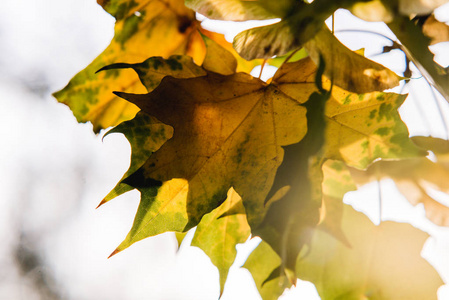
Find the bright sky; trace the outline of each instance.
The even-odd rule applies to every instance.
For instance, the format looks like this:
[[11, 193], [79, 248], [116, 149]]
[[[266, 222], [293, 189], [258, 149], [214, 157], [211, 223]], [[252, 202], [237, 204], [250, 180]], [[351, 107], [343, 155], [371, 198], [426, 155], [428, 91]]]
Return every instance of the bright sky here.
[[[22, 277], [13, 258], [17, 245], [26, 246], [41, 253], [44, 264], [42, 270], [55, 278], [56, 286], [67, 299], [200, 299], [216, 299], [218, 295], [218, 273], [204, 254], [197, 248], [184, 246], [177, 255], [174, 236], [166, 234], [142, 241], [111, 259], [106, 259], [125, 236], [131, 226], [139, 198], [137, 191], [128, 193], [97, 210], [96, 206], [128, 168], [130, 150], [126, 139], [120, 135], [110, 135], [102, 142], [101, 137], [93, 135], [90, 124], [77, 124], [69, 109], [52, 98], [50, 93], [63, 87], [75, 73], [82, 69], [106, 47], [112, 37], [114, 20], [101, 9], [94, 0], [3, 0], [0, 12], [0, 107], [2, 146], [0, 150], [0, 240], [0, 299], [34, 299], [32, 285], [36, 272]], [[382, 218], [409, 221], [433, 235], [426, 248], [427, 257], [437, 268], [445, 281], [449, 281], [449, 230], [438, 229], [423, 218], [422, 207], [412, 207], [394, 188], [390, 182], [383, 182], [381, 187], [383, 203]], [[413, 134], [429, 134], [444, 137], [445, 133], [423, 80], [416, 79], [411, 89], [431, 102], [423, 109], [417, 108], [416, 99], [403, 106], [403, 116]], [[249, 251], [258, 244], [256, 239], [244, 247], [238, 247], [239, 255], [228, 280], [223, 300], [240, 299], [260, 299], [248, 271], [239, 268]], [[371, 209], [373, 222], [378, 222], [378, 186], [373, 184], [360, 193], [351, 193], [345, 201], [357, 204], [363, 210]], [[340, 33], [340, 37], [354, 49], [364, 47], [368, 56], [379, 53], [386, 40], [371, 35], [355, 40], [347, 33]], [[391, 36], [383, 27], [359, 22], [355, 27], [346, 12], [336, 14], [336, 30], [352, 28], [372, 30]], [[281, 299], [313, 299], [314, 287], [302, 281], [297, 288], [287, 291]], [[399, 53], [371, 57], [398, 71], [395, 67], [402, 58]], [[449, 299], [448, 288], [440, 288], [440, 299]], [[230, 35], [239, 32], [227, 25], [220, 28], [231, 31]], [[448, 105], [441, 101], [446, 112]]]

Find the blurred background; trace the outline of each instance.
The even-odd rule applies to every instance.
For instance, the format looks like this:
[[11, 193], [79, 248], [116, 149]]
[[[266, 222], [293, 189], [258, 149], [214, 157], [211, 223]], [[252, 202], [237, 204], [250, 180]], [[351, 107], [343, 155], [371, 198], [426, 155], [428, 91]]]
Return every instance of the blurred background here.
[[[91, 124], [78, 124], [67, 106], [58, 103], [50, 94], [65, 86], [72, 76], [89, 64], [109, 43], [113, 36], [114, 19], [93, 0], [3, 0], [0, 16], [0, 241], [0, 299], [174, 299], [217, 299], [219, 294], [218, 273], [201, 250], [184, 244], [178, 253], [175, 237], [169, 233], [141, 241], [113, 258], [106, 259], [126, 235], [131, 226], [139, 200], [138, 192], [130, 192], [96, 210], [98, 203], [115, 185], [129, 166], [130, 147], [125, 138], [118, 134], [110, 135], [102, 141], [103, 132], [94, 136]], [[376, 209], [380, 192], [383, 199], [382, 218], [408, 222], [432, 234], [424, 249], [424, 255], [437, 269], [445, 282], [449, 281], [449, 230], [438, 227], [425, 220], [422, 206], [412, 207], [395, 189], [390, 181], [368, 185], [362, 192], [350, 193], [345, 200], [365, 211], [371, 211], [372, 220], [378, 223], [379, 215]], [[413, 135], [430, 135], [447, 138], [446, 126], [438, 116], [440, 111], [447, 116], [447, 103], [440, 98], [423, 108], [419, 106], [419, 97], [433, 98], [432, 92], [418, 74], [412, 85], [405, 88], [420, 92], [407, 100], [401, 112]], [[239, 268], [259, 240], [254, 239], [239, 248], [239, 254], [228, 279], [223, 299], [260, 299], [249, 272]], [[353, 49], [365, 47], [367, 56], [387, 65], [395, 71], [402, 72], [404, 68], [403, 57], [399, 52], [379, 55], [389, 40], [370, 35], [363, 39], [353, 40], [348, 32], [337, 35]], [[319, 299], [312, 284], [301, 281], [297, 288], [287, 291], [281, 299]], [[373, 24], [357, 23], [344, 11], [336, 15], [337, 30], [353, 27], [373, 29]], [[445, 66], [449, 63], [449, 47], [442, 45], [438, 57]], [[224, 32], [221, 22], [204, 21], [205, 27]], [[439, 290], [439, 299], [449, 299], [448, 287], [444, 286]], [[237, 29], [227, 26], [228, 38], [237, 33]], [[376, 30], [392, 37], [386, 28], [379, 25]]]

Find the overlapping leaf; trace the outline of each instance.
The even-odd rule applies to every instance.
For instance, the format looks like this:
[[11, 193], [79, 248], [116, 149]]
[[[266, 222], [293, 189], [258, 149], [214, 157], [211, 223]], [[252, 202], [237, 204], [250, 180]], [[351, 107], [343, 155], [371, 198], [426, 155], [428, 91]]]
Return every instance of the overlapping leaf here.
[[393, 159], [422, 156], [427, 154], [424, 150], [418, 148], [410, 141], [407, 127], [401, 120], [397, 110], [407, 96], [390, 93], [376, 92], [364, 94], [352, 94], [334, 86], [333, 101], [329, 101], [326, 111], [328, 119], [328, 127], [326, 133], [325, 157], [344, 161], [349, 165], [363, 170], [373, 161], [378, 158]]
[[[310, 58], [293, 63], [285, 64], [276, 74], [270, 86], [245, 74], [238, 73], [226, 76], [208, 72], [206, 76], [184, 79], [165, 77], [154, 91], [145, 95], [119, 94], [139, 106], [144, 112], [154, 116], [164, 123], [174, 127], [174, 136], [146, 161], [142, 168], [126, 179], [125, 183], [138, 188], [142, 193], [149, 192], [152, 200], [139, 208], [142, 212], [136, 220], [132, 232], [118, 249], [122, 250], [140, 239], [166, 231], [185, 231], [198, 223], [202, 216], [216, 208], [226, 197], [227, 192], [231, 186], [242, 196], [250, 224], [257, 225], [265, 213], [265, 198], [272, 185], [276, 171], [283, 158], [282, 146], [298, 142], [306, 133], [305, 107], [301, 106], [317, 89], [314, 81], [316, 68]], [[371, 103], [372, 94], [360, 97], [334, 88], [333, 96], [326, 108], [330, 128], [334, 128], [329, 134], [329, 149], [339, 149], [333, 152], [327, 149], [326, 155], [330, 158], [342, 159], [353, 165], [364, 167], [377, 157], [397, 157], [403, 155], [418, 155], [419, 151], [408, 145], [408, 133], [394, 129], [402, 124], [399, 118], [392, 120], [390, 117], [396, 107], [387, 106], [389, 111], [381, 111], [373, 122], [372, 130], [360, 133], [360, 123], [353, 127], [345, 122], [345, 118], [353, 118], [362, 112], [361, 106]], [[391, 147], [391, 140], [398, 141], [398, 148], [385, 153], [371, 150], [386, 144]], [[389, 126], [394, 128], [382, 136], [370, 137], [376, 130]], [[380, 107], [383, 102], [376, 93], [374, 102]], [[357, 100], [352, 104], [342, 104], [353, 98]], [[349, 141], [357, 145], [350, 147], [345, 144]], [[350, 157], [357, 151], [356, 162]], [[170, 220], [177, 214], [177, 223]], [[335, 100], [343, 95], [345, 99]], [[400, 135], [401, 139], [391, 137]], [[164, 226], [153, 225], [160, 223]], [[394, 98], [399, 95], [390, 95]]]
[[270, 0], [258, 0], [254, 1], [236, 0], [229, 0], [225, 1], [215, 0], [185, 0], [186, 6], [200, 13], [208, 18], [212, 19], [234, 21], [259, 20], [271, 19], [283, 17], [295, 6], [295, 0], [282, 0], [274, 2]]
[[318, 64], [320, 55], [322, 56], [325, 62], [328, 67], [325, 71], [325, 75], [333, 80], [334, 84], [348, 91], [356, 93], [367, 93], [377, 91], [383, 91], [399, 85], [400, 77], [390, 70], [381, 65], [366, 58], [352, 51], [345, 46], [324, 26], [315, 36], [304, 45], [312, 59]]
[[431, 84], [445, 97], [446, 101], [449, 101], [449, 71], [434, 61], [434, 54], [428, 49], [431, 42], [430, 38], [424, 35], [421, 27], [407, 17], [399, 17], [399, 16], [391, 20], [393, 21], [387, 24], [402, 44], [401, 48], [407, 56], [418, 68], [421, 73], [426, 79]]
[[425, 137], [414, 137], [413, 139], [417, 144], [433, 151], [437, 156], [437, 161], [433, 162], [426, 157], [404, 160], [387, 162], [383, 161], [374, 164], [364, 172], [351, 169], [351, 173], [355, 181], [359, 184], [364, 184], [370, 181], [377, 180], [384, 178], [390, 178], [394, 180], [400, 192], [408, 199], [411, 204], [415, 205], [422, 203], [425, 209], [427, 218], [438, 225], [445, 226], [449, 226], [449, 208], [435, 199], [429, 189], [433, 188], [444, 193], [449, 193], [449, 184], [447, 178], [449, 178], [449, 168], [448, 159], [449, 147], [448, 142], [444, 140]]
[[[107, 133], [123, 133], [130, 143], [132, 148], [130, 168], [117, 185], [103, 200], [100, 204], [101, 205], [121, 194], [134, 188], [122, 182], [139, 168], [140, 168], [155, 150], [159, 149], [162, 144], [172, 136], [174, 130], [169, 126], [165, 125], [144, 113], [138, 113], [134, 119], [121, 124]], [[206, 75], [206, 71], [194, 63], [191, 57], [175, 55], [165, 59], [158, 57], [152, 57], [141, 63], [133, 64], [119, 63], [110, 65], [101, 69], [101, 71], [113, 71], [117, 69], [133, 69], [138, 75], [140, 80], [147, 90], [151, 91], [159, 85], [162, 79], [167, 76], [171, 76], [177, 78], [191, 78]], [[203, 35], [206, 45], [207, 51], [203, 63], [204, 68], [221, 74], [225, 74], [235, 73], [237, 66], [237, 61], [233, 55], [213, 40]], [[219, 57], [221, 63], [213, 63]]]
[[327, 5], [323, 5], [323, 1], [315, 1], [311, 4], [307, 4], [298, 0], [283, 17], [279, 23], [262, 27], [253, 28], [242, 32], [237, 35], [234, 40], [234, 47], [241, 56], [247, 59], [262, 58], [270, 58], [275, 55], [283, 55], [292, 50], [299, 48], [319, 31], [324, 24], [324, 21], [338, 6], [332, 3], [327, 3]]
[[[341, 160], [352, 166], [362, 169], [366, 168], [371, 162], [378, 158], [391, 159], [421, 156], [426, 155], [425, 151], [417, 147], [409, 140], [407, 127], [401, 120], [397, 110], [407, 96], [393, 93], [376, 92], [361, 94], [351, 93], [334, 85], [331, 98], [327, 103], [325, 112], [327, 121], [326, 140], [323, 157]], [[286, 63], [276, 74], [273, 80], [280, 77], [284, 83], [280, 88], [282, 92], [292, 97], [300, 97], [304, 90], [295, 86], [296, 80], [295, 75], [303, 62]], [[308, 74], [308, 82], [314, 82], [314, 71]], [[329, 87], [329, 81], [324, 81], [324, 85]]]
[[423, 25], [423, 32], [427, 37], [431, 38], [431, 45], [437, 44], [443, 42], [448, 42], [449, 40], [449, 26], [445, 23], [441, 22], [436, 19], [434, 15], [430, 15], [425, 21]]
[[140, 112], [131, 120], [122, 123], [107, 133], [123, 133], [131, 145], [132, 147], [130, 167], [116, 186], [102, 201], [100, 204], [101, 205], [118, 196], [135, 188], [124, 183], [123, 181], [141, 167], [152, 153], [158, 150], [173, 134], [173, 128], [162, 123], [153, 117]]
[[105, 10], [116, 18], [115, 33], [114, 38], [109, 46], [86, 68], [75, 76], [65, 88], [54, 94], [56, 98], [70, 107], [79, 122], [92, 122], [95, 131], [116, 125], [125, 120], [131, 119], [138, 111], [137, 107], [115, 96], [111, 92], [119, 87], [129, 92], [145, 92], [144, 88], [139, 84], [137, 79], [132, 73], [121, 70], [95, 75], [95, 72], [106, 65], [119, 62], [126, 62], [133, 63], [140, 62], [151, 56], [168, 56], [175, 53], [185, 54], [188, 49], [188, 40], [197, 27], [193, 11], [186, 8], [181, 0], [171, 0], [167, 1], [153, 0], [149, 1], [139, 0], [134, 1], [122, 0], [100, 1]]
[[[95, 132], [118, 124], [133, 117], [139, 111], [136, 106], [112, 94], [113, 90], [119, 89], [130, 93], [145, 92], [135, 76], [129, 70], [117, 69], [112, 72], [94, 73], [102, 67], [120, 62], [133, 63], [138, 63], [151, 56], [160, 56], [166, 58], [174, 54], [187, 54], [200, 63], [205, 54], [205, 48], [203, 40], [198, 32], [199, 24], [193, 11], [185, 7], [182, 0], [171, 0], [167, 1], [157, 0], [146, 1], [142, 0], [112, 0], [110, 1], [99, 1], [106, 11], [116, 18], [115, 35], [110, 45], [87, 67], [75, 76], [64, 89], [54, 94], [59, 101], [68, 105], [79, 122], [92, 122]], [[229, 45], [221, 35], [201, 29], [203, 33], [217, 39], [220, 43]]]
[[[178, 219], [184, 226], [169, 229], [175, 231], [182, 231], [197, 224], [203, 215], [216, 208], [226, 197], [227, 192], [231, 186], [242, 196], [250, 223], [256, 223], [263, 213], [265, 196], [273, 181], [276, 169], [282, 160], [283, 152], [280, 146], [299, 141], [306, 133], [305, 110], [300, 104], [307, 100], [307, 94], [298, 100], [292, 99], [282, 93], [273, 85], [267, 85], [261, 81], [241, 73], [225, 76], [209, 72], [207, 76], [188, 79], [177, 79], [167, 76], [158, 88], [148, 95], [120, 94], [141, 107], [143, 111], [155, 116], [161, 121], [174, 127], [175, 131], [173, 138], [164, 144], [160, 150], [153, 154], [141, 169], [129, 178], [128, 183], [139, 188], [155, 181], [163, 182], [152, 208], [144, 208], [148, 215], [144, 220], [136, 220], [135, 226], [141, 227], [140, 236], [130, 236], [126, 246], [133, 242], [150, 235], [147, 231], [154, 231], [153, 214], [163, 218], [167, 217], [165, 209], [178, 208]], [[314, 84], [306, 84], [310, 90], [314, 89]], [[298, 121], [291, 123], [292, 118]]]
[[[255, 282], [257, 288], [263, 300], [276, 300], [283, 293], [285, 289], [291, 287], [292, 283], [287, 278], [280, 267], [282, 263], [280, 256], [265, 242], [263, 240], [254, 251], [250, 254], [243, 267], [249, 270]], [[278, 276], [272, 276], [276, 271]]]
[[333, 299], [437, 299], [436, 290], [444, 283], [433, 268], [420, 255], [424, 243], [429, 235], [416, 229], [410, 225], [391, 222], [382, 222], [379, 226], [375, 226], [366, 216], [345, 205], [343, 219], [343, 230], [348, 239], [350, 246], [345, 244], [319, 229], [315, 231], [309, 252], [298, 258], [297, 267], [297, 274], [299, 278], [313, 282], [322, 300]]
[[[299, 231], [299, 235], [291, 240], [288, 232], [277, 233], [275, 228], [271, 229], [271, 234], [284, 236], [286, 245], [291, 248], [300, 244], [309, 249], [312, 235], [319, 222], [321, 229], [327, 232], [346, 245], [348, 245], [348, 241], [341, 227], [343, 215], [343, 204], [342, 200], [344, 193], [356, 189], [349, 172], [344, 163], [337, 161], [328, 160], [322, 166], [322, 172], [320, 184], [322, 187], [322, 203], [321, 207], [313, 206], [304, 211], [302, 216], [296, 213], [299, 218], [296, 224], [288, 230]], [[251, 273], [258, 289], [263, 299], [276, 299], [283, 293], [284, 289], [289, 287], [296, 281], [291, 279], [296, 278], [295, 271], [296, 266], [287, 266], [286, 258], [281, 259], [282, 251], [275, 251], [267, 242], [263, 241], [250, 255], [247, 261], [243, 267], [248, 269]], [[291, 214], [295, 215], [295, 202], [297, 203], [302, 202], [307, 204], [307, 200], [299, 198], [287, 204], [292, 205], [291, 211], [279, 217], [277, 221], [287, 218]], [[304, 217], [310, 215], [317, 214], [316, 208], [319, 208], [320, 212], [319, 220], [316, 219], [312, 222], [306, 222], [312, 220]], [[298, 189], [295, 196], [306, 196], [304, 195], [298, 195]], [[302, 222], [304, 226], [297, 226]], [[297, 183], [303, 187], [304, 184]], [[298, 250], [304, 249], [301, 246]], [[303, 205], [303, 209], [308, 208]], [[297, 256], [295, 257], [295, 265]]]
[[237, 254], [236, 245], [240, 243], [244, 243], [248, 238], [250, 234], [250, 228], [247, 222], [246, 217], [245, 210], [239, 195], [231, 188], [228, 192], [226, 201], [210, 213], [204, 216], [197, 228], [191, 244], [200, 248], [209, 256], [213, 264], [218, 268], [220, 276], [220, 294], [222, 294], [229, 270], [234, 261]]

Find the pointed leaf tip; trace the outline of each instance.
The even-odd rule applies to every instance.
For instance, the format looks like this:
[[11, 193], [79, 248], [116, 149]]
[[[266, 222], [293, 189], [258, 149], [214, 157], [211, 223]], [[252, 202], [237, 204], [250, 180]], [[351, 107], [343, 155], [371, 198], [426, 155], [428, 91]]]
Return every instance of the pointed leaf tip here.
[[117, 249], [113, 251], [108, 257], [108, 259], [120, 252], [122, 250]]
[[95, 209], [97, 209], [101, 206], [107, 202], [106, 199], [103, 199], [98, 205]]
[[127, 93], [117, 91], [113, 91], [112, 93], [119, 97], [124, 98], [124, 97]]

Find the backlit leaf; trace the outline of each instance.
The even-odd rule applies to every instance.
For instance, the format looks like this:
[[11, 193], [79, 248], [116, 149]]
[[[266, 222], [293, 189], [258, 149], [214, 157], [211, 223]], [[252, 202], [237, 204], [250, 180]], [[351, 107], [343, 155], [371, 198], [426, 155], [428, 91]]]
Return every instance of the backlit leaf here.
[[349, 241], [350, 247], [317, 228], [314, 234], [309, 252], [299, 257], [297, 264], [297, 274], [299, 278], [310, 281], [315, 284], [321, 299], [411, 299], [437, 299], [436, 291], [443, 283], [436, 271], [419, 254], [428, 235], [422, 232], [408, 224], [402, 224], [388, 221], [376, 226], [364, 215], [345, 205], [343, 219], [343, 230]]
[[449, 193], [449, 183], [447, 179], [449, 176], [449, 149], [447, 141], [439, 139], [426, 137], [414, 137], [413, 140], [419, 145], [433, 151], [436, 155], [438, 161], [434, 162], [424, 157], [398, 161], [384, 162], [386, 161], [377, 162], [371, 166], [364, 172], [351, 169], [351, 174], [358, 185], [385, 178], [390, 178], [394, 180], [398, 189], [407, 199], [411, 204], [415, 205], [422, 203], [425, 209], [427, 218], [436, 224], [442, 226], [449, 226], [449, 207], [439, 202], [429, 189], [435, 189], [446, 194]]
[[204, 35], [203, 36], [207, 50], [206, 55], [203, 62], [202, 67], [207, 70], [224, 75], [230, 75], [236, 72], [237, 65], [237, 61], [233, 55], [229, 51], [218, 44], [211, 39]]
[[[323, 154], [325, 158], [341, 160], [352, 166], [363, 169], [377, 158], [391, 159], [422, 156], [427, 154], [416, 146], [409, 140], [407, 127], [402, 121], [397, 110], [407, 96], [393, 93], [376, 92], [361, 94], [351, 93], [334, 85], [331, 98], [327, 101], [325, 114], [327, 121], [325, 150]], [[305, 68], [300, 65], [305, 63], [301, 62], [287, 63], [275, 74], [273, 80], [281, 80], [285, 83], [279, 87], [283, 92], [291, 97], [305, 97], [304, 93], [309, 93], [304, 84], [298, 89], [296, 76], [300, 73], [307, 78], [307, 82], [314, 86], [315, 69], [311, 68]], [[326, 79], [322, 84], [329, 89], [330, 82]], [[308, 62], [313, 65], [312, 61]]]
[[324, 73], [328, 78], [333, 80], [334, 84], [348, 91], [361, 94], [376, 91], [383, 91], [399, 85], [400, 77], [390, 70], [381, 65], [366, 58], [352, 51], [345, 46], [324, 26], [315, 36], [304, 45], [312, 59], [318, 64], [320, 54], [322, 55], [326, 64], [325, 72]]
[[402, 45], [401, 48], [406, 54], [409, 59], [416, 65], [420, 72], [427, 80], [431, 84], [436, 88], [447, 101], [449, 101], [449, 75], [448, 70], [444, 68], [434, 61], [434, 56], [428, 47], [431, 43], [431, 39], [423, 34], [421, 27], [407, 17], [397, 17], [388, 24], [389, 27], [400, 41]]
[[407, 96], [390, 93], [377, 92], [362, 94], [351, 94], [334, 85], [333, 92], [333, 97], [328, 103], [326, 110], [328, 125], [326, 133], [325, 157], [344, 161], [349, 165], [360, 169], [364, 169], [377, 158], [392, 159], [422, 156], [426, 155], [425, 151], [417, 147], [410, 141], [407, 127], [402, 121], [397, 110]]
[[283, 293], [285, 289], [291, 287], [291, 283], [280, 269], [281, 263], [281, 259], [276, 252], [272, 250], [268, 244], [262, 241], [254, 251], [250, 254], [243, 267], [249, 270], [255, 282], [257, 288], [263, 300], [276, 300]]
[[283, 55], [292, 50], [298, 49], [306, 43], [309, 39], [313, 38], [324, 25], [324, 21], [337, 9], [350, 7], [354, 1], [350, 0], [330, 1], [316, 0], [309, 4], [304, 1], [297, 1], [288, 11], [279, 23], [262, 27], [253, 28], [242, 32], [237, 35], [234, 40], [234, 47], [241, 56], [247, 59], [262, 58], [268, 59], [275, 55], [279, 56]]
[[423, 25], [423, 32], [427, 37], [431, 38], [431, 42], [430, 44], [432, 45], [443, 42], [448, 42], [449, 40], [449, 26], [445, 23], [441, 22], [436, 19], [434, 15], [430, 15], [426, 20]]
[[118, 196], [135, 188], [133, 188], [122, 181], [142, 166], [152, 153], [158, 150], [166, 140], [172, 137], [173, 133], [173, 128], [162, 123], [153, 117], [143, 113], [138, 113], [132, 120], [124, 122], [108, 132], [107, 135], [111, 133], [123, 133], [131, 145], [132, 149], [130, 166], [128, 170], [113, 190], [104, 198], [100, 204], [101, 205]]
[[[236, 245], [240, 243], [244, 243], [248, 238], [250, 234], [250, 228], [247, 222], [246, 217], [245, 210], [239, 195], [231, 188], [228, 192], [228, 197], [219, 207], [203, 217], [196, 230], [192, 242], [192, 246], [196, 246], [202, 249], [209, 257], [214, 265], [218, 268], [220, 276], [220, 294], [222, 294], [229, 270], [234, 261], [237, 254]], [[232, 214], [222, 215], [232, 210]]]
[[242, 0], [228, 0], [224, 1], [220, 0], [186, 0], [185, 2], [186, 6], [200, 13], [206, 17], [212, 19], [234, 21], [259, 20], [272, 19], [285, 16], [294, 4], [295, 0], [282, 0], [274, 2], [270, 0], [256, 0], [252, 1]]
[[[130, 64], [139, 63], [152, 56], [160, 56], [166, 58], [174, 54], [188, 54], [200, 64], [205, 54], [204, 42], [196, 29], [200, 28], [193, 11], [185, 7], [182, 0], [170, 0], [166, 1], [156, 0], [113, 0], [109, 1], [100, 1], [104, 8], [116, 18], [115, 35], [110, 45], [87, 67], [75, 76], [64, 89], [54, 94], [59, 101], [68, 105], [79, 122], [92, 122], [95, 132], [118, 124], [134, 117], [138, 110], [136, 106], [112, 94], [113, 89], [134, 93], [141, 93], [146, 91], [138, 81], [137, 77], [128, 70], [121, 69], [95, 74], [96, 71], [105, 66], [121, 62], [125, 62]], [[202, 29], [203, 33], [207, 35], [207, 31]]]
[[[118, 252], [143, 238], [167, 231], [185, 231], [197, 225], [203, 215], [210, 212], [223, 202], [229, 189], [233, 187], [242, 197], [249, 223], [254, 227], [261, 222], [267, 208], [264, 204], [279, 166], [283, 160], [284, 152], [281, 147], [297, 143], [303, 138], [307, 130], [306, 109], [302, 106], [317, 90], [315, 83], [316, 67], [308, 58], [297, 62], [285, 64], [275, 75], [269, 85], [248, 75], [240, 73], [225, 76], [213, 73], [200, 77], [184, 79], [165, 77], [157, 88], [151, 93], [142, 95], [117, 93], [139, 106], [144, 112], [154, 116], [162, 122], [174, 127], [174, 136], [149, 158], [141, 168], [125, 180], [125, 184], [138, 188], [146, 200], [142, 202], [132, 230], [124, 242], [119, 246]], [[325, 157], [341, 159], [356, 165], [363, 159], [363, 168], [378, 157], [397, 157], [405, 154], [416, 155], [420, 152], [413, 148], [391, 153], [371, 152], [370, 147], [374, 148], [384, 140], [355, 134], [344, 122], [346, 117], [352, 119], [362, 111], [358, 102], [352, 105], [344, 104], [351, 97], [362, 103], [357, 95], [350, 95], [334, 87], [333, 96], [326, 107], [328, 126], [334, 130], [325, 134], [331, 137], [330, 149], [340, 149], [335, 153], [327, 150]], [[384, 126], [399, 126], [389, 119], [397, 107], [387, 106], [387, 111], [382, 110], [376, 117], [376, 129], [385, 122]], [[316, 214], [322, 197], [313, 196], [320, 193], [320, 189], [311, 191], [313, 210]], [[367, 138], [368, 147], [365, 153], [356, 153], [356, 164], [351, 159], [352, 151], [358, 151]], [[393, 135], [386, 134], [388, 142], [395, 133], [404, 138], [398, 144], [408, 146], [408, 135], [394, 131]], [[305, 152], [318, 151], [321, 146], [313, 147], [308, 143]], [[357, 149], [345, 147], [348, 140], [359, 145]], [[310, 223], [317, 223], [319, 219], [317, 214]], [[377, 106], [384, 100], [375, 98]], [[308, 209], [304, 209], [300, 214], [307, 214]], [[304, 226], [311, 226], [307, 220]], [[346, 97], [339, 100], [334, 97]], [[313, 124], [313, 130], [319, 128]], [[172, 221], [176, 213], [176, 222]], [[307, 187], [307, 180], [302, 184]], [[319, 177], [311, 176], [318, 181]]]
[[[273, 181], [276, 170], [282, 161], [283, 153], [281, 146], [298, 142], [306, 132], [305, 108], [301, 106], [315, 89], [314, 83], [305, 82], [309, 74], [306, 69], [310, 67], [313, 74], [315, 66], [310, 62], [305, 64], [296, 77], [298, 86], [303, 85], [303, 92], [293, 99], [281, 92], [285, 82], [281, 77], [270, 85], [248, 75], [241, 73], [225, 76], [210, 72], [205, 76], [187, 79], [178, 79], [166, 76], [154, 91], [145, 95], [119, 94], [138, 105], [143, 112], [153, 115], [163, 122], [174, 127], [174, 136], [149, 158], [142, 168], [126, 179], [125, 183], [134, 186], [142, 192], [142, 202], [132, 230], [126, 240], [119, 246], [118, 251], [122, 250], [140, 239], [166, 231], [185, 231], [198, 224], [203, 215], [211, 211], [224, 201], [229, 188], [233, 187], [242, 196], [248, 218], [249, 224], [257, 224], [264, 215], [265, 208], [264, 203], [266, 195]], [[292, 123], [288, 121], [293, 118], [298, 121]]]

